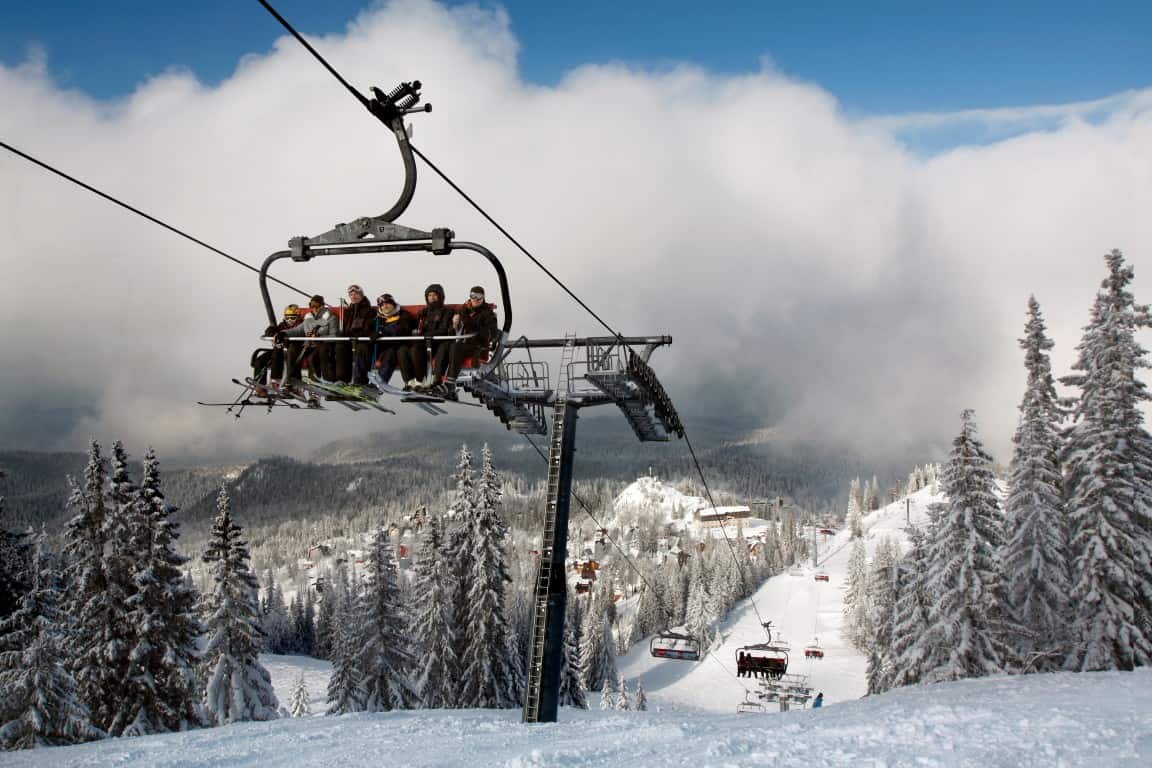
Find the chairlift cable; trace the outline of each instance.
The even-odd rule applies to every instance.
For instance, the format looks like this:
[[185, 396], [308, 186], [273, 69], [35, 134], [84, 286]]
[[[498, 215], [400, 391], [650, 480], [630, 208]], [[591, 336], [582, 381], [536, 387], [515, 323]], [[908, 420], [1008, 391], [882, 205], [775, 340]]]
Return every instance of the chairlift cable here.
[[[710, 503], [725, 541], [735, 562], [742, 581], [745, 579], [745, 572], [724, 525], [722, 517], [717, 511], [717, 507], [704, 473], [695, 452], [690, 439], [685, 428], [683, 435], [684, 440]], [[763, 617], [760, 612], [753, 596], [749, 595], [748, 601], [752, 606], [761, 625], [767, 631]]]
[[[669, 624], [673, 618], [672, 613], [665, 604], [659, 593], [652, 585], [634, 562], [615, 540], [605, 535], [605, 537], [620, 554], [628, 565], [636, 572], [647, 588], [651, 590], [667, 620]], [[606, 530], [587, 505], [574, 490], [571, 495], [577, 502], [597, 527], [602, 530]], [[530, 436], [525, 433], [524, 437], [546, 463], [548, 459], [546, 455]]]
[[[558, 277], [538, 259], [517, 239], [409, 140], [412, 153], [418, 157], [526, 256], [554, 282], [613, 336], [618, 338], [622, 335], [613, 328], [578, 296]], [[369, 100], [357, 90], [318, 52], [303, 37], [267, 0], [257, 1], [337, 79], [367, 110], [372, 111]]]
[[[259, 275], [259, 269], [197, 238], [178, 228], [75, 177], [1, 140], [0, 146], [18, 156], [110, 202], [144, 218]], [[278, 279], [270, 277], [275, 282], [307, 298], [312, 295], [298, 288]]]

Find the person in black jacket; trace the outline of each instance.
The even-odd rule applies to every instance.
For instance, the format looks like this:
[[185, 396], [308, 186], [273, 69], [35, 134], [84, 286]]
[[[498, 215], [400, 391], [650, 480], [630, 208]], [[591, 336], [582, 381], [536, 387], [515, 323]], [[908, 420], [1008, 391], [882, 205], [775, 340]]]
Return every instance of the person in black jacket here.
[[369, 379], [376, 383], [377, 377], [380, 383], [388, 384], [398, 365], [405, 383], [414, 377], [411, 358], [408, 354], [400, 354], [408, 344], [384, 342], [379, 340], [411, 336], [415, 323], [411, 315], [402, 309], [391, 294], [385, 293], [377, 298], [377, 316], [374, 321], [370, 337], [373, 341], [372, 361]]
[[[444, 305], [444, 290], [440, 284], [430, 284], [425, 292], [426, 305], [418, 314], [415, 335], [426, 337], [409, 345], [407, 351], [410, 356], [412, 378], [406, 382], [406, 389], [422, 388], [426, 377], [430, 372], [434, 382], [445, 369], [452, 342], [446, 340], [429, 341], [427, 337], [438, 336], [452, 336], [455, 332], [453, 325], [453, 311]], [[428, 352], [430, 346], [431, 352], [431, 361]]]
[[479, 358], [488, 352], [496, 340], [499, 333], [497, 319], [493, 308], [486, 302], [484, 289], [480, 286], [473, 286], [470, 291], [468, 300], [461, 306], [453, 319], [453, 324], [459, 334], [465, 337], [453, 343], [450, 358], [451, 362], [444, 380], [442, 388], [446, 394], [453, 395], [455, 381], [466, 358], [472, 358], [474, 365], [479, 363]]
[[[301, 314], [299, 306], [295, 304], [288, 304], [284, 312], [284, 319], [277, 325], [269, 325], [263, 334], [274, 339], [273, 349], [258, 349], [252, 354], [253, 380], [258, 383], [255, 387], [255, 394], [260, 397], [265, 397], [268, 393], [262, 385], [267, 375], [274, 386], [279, 386], [282, 377], [287, 373], [288, 381], [299, 378], [300, 372], [299, 363], [295, 356], [287, 354], [285, 339], [289, 331], [301, 323]], [[288, 370], [284, 371], [286, 361]]]
[[336, 380], [343, 383], [350, 382], [356, 385], [367, 385], [367, 375], [371, 361], [372, 343], [369, 337], [376, 315], [376, 309], [366, 297], [360, 286], [353, 284], [348, 289], [349, 304], [344, 307], [341, 319], [341, 335], [360, 338], [354, 342], [336, 342]]

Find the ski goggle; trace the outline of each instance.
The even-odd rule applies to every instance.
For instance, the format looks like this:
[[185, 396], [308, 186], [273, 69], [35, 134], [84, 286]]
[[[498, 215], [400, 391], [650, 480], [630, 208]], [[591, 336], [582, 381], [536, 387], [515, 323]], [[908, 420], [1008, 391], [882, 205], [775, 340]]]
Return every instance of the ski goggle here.
[[477, 301], [483, 301], [485, 298], [485, 294], [473, 292], [469, 294], [469, 299]]
[[348, 292], [350, 295], [353, 294], [363, 295], [362, 289], [357, 285], [352, 285], [348, 287]]

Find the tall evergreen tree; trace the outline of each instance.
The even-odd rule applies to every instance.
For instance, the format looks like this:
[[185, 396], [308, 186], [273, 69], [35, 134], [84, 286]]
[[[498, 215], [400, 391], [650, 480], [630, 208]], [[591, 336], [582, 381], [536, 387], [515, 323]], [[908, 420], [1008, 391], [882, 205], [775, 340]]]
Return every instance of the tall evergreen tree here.
[[871, 607], [869, 599], [870, 581], [867, 565], [864, 538], [854, 536], [851, 540], [852, 546], [848, 566], [848, 586], [843, 601], [844, 625], [847, 637], [857, 649], [865, 650], [872, 633], [872, 628], [870, 623]]
[[893, 577], [893, 593], [891, 627], [891, 642], [884, 651], [885, 658], [874, 679], [870, 681], [869, 691], [874, 693], [902, 686], [921, 682], [934, 658], [938, 658], [939, 650], [933, 645], [936, 639], [931, 632], [933, 599], [927, 582], [928, 570], [928, 552], [924, 533], [914, 528], [908, 530], [911, 549], [896, 565]]
[[260, 624], [264, 642], [263, 650], [275, 654], [283, 654], [292, 650], [292, 623], [290, 619], [288, 607], [285, 602], [283, 592], [274, 577], [272, 570], [268, 569], [265, 574], [261, 607], [261, 617]]
[[511, 582], [503, 549], [506, 528], [499, 517], [500, 492], [499, 481], [491, 464], [491, 453], [485, 445], [481, 480], [472, 518], [470, 571], [468, 575], [467, 632], [463, 633], [463, 650], [460, 657], [461, 679], [461, 705], [468, 707], [493, 708], [508, 708], [520, 706], [522, 682], [519, 662], [511, 657], [514, 647], [505, 610], [505, 586]]
[[580, 641], [582, 632], [581, 611], [576, 596], [569, 594], [566, 609], [563, 661], [560, 678], [559, 704], [581, 709], [588, 709], [587, 699], [581, 681], [582, 677], [580, 663]]
[[19, 749], [75, 743], [101, 737], [103, 733], [92, 725], [89, 711], [78, 695], [76, 683], [66, 665], [63, 645], [68, 639], [61, 630], [66, 624], [59, 611], [60, 597], [56, 576], [40, 540], [30, 561], [29, 589], [21, 596], [15, 612], [0, 621], [0, 749]]
[[409, 648], [408, 623], [403, 611], [394, 551], [387, 527], [381, 526], [375, 533], [367, 558], [365, 587], [359, 602], [358, 669], [363, 681], [365, 711], [373, 712], [412, 708], [418, 698], [408, 677], [415, 661]]
[[1027, 630], [1018, 647], [1023, 658], [1033, 657], [1032, 670], [1050, 670], [1058, 668], [1066, 655], [1068, 622], [1070, 618], [1069, 575], [1066, 544], [1068, 532], [1061, 493], [1060, 444], [1059, 423], [1061, 416], [1048, 352], [1054, 345], [1048, 337], [1038, 301], [1030, 296], [1024, 337], [1019, 342], [1025, 352], [1026, 388], [1020, 409], [1020, 419], [1013, 440], [1015, 447], [1004, 508], [1006, 542], [1001, 555], [1005, 581], [1005, 591], [1014, 621]]
[[1073, 374], [1061, 380], [1080, 389], [1064, 450], [1065, 488], [1071, 535], [1071, 551], [1075, 553], [1072, 594], [1077, 595], [1073, 618], [1073, 649], [1066, 662], [1068, 668], [1080, 670], [1127, 669], [1152, 663], [1152, 438], [1144, 427], [1141, 406], [1151, 398], [1136, 373], [1149, 366], [1146, 351], [1135, 340], [1136, 331], [1152, 326], [1148, 306], [1136, 304], [1129, 288], [1134, 272], [1116, 249], [1105, 257], [1110, 274], [1103, 282], [1080, 344]]
[[1005, 640], [1007, 626], [1003, 616], [1004, 598], [996, 554], [1003, 541], [999, 506], [991, 466], [992, 460], [977, 437], [973, 412], [967, 409], [962, 415], [962, 432], [955, 440], [944, 474], [944, 490], [947, 500], [935, 530], [932, 550], [933, 562], [928, 581], [935, 598], [934, 626], [928, 633], [943, 639], [942, 654], [924, 677], [930, 682], [975, 677], [1002, 672], [1014, 663], [1014, 653]]
[[134, 643], [130, 653], [125, 712], [127, 725], [123, 735], [139, 735], [154, 732], [184, 730], [199, 723], [201, 719], [195, 668], [198, 662], [196, 641], [201, 629], [196, 613], [198, 594], [186, 583], [181, 568], [189, 559], [176, 553], [174, 547], [179, 535], [179, 525], [170, 518], [176, 509], [167, 504], [161, 488], [159, 464], [154, 452], [150, 448], [145, 456], [142, 482], [134, 500], [133, 527], [129, 549], [133, 553], [132, 574], [133, 594], [129, 601], [129, 615]]
[[346, 569], [339, 568], [336, 584], [329, 591], [328, 597], [332, 599], [335, 606], [332, 628], [332, 643], [330, 659], [333, 665], [333, 672], [329, 679], [327, 690], [328, 715], [337, 715], [362, 711], [364, 704], [364, 690], [361, 682], [362, 676], [357, 666], [360, 657], [358, 645], [359, 628], [356, 607], [358, 599], [354, 587], [349, 584]]
[[[472, 454], [465, 443], [457, 455], [456, 470], [452, 477], [456, 487], [449, 509], [450, 516], [444, 530], [444, 554], [453, 575], [451, 586], [452, 624], [456, 627], [467, 626], [470, 607], [469, 602], [470, 578], [474, 570], [472, 537], [475, 524], [477, 500], [476, 480]], [[466, 649], [466, 632], [457, 632], [454, 639], [454, 653], [457, 660], [462, 660]], [[456, 706], [464, 706], [463, 677], [458, 676], [453, 697]]]
[[453, 706], [458, 668], [454, 647], [456, 629], [453, 624], [451, 577], [444, 554], [440, 517], [432, 517], [424, 526], [420, 548], [416, 555], [414, 566], [413, 603], [416, 609], [412, 620], [411, 635], [418, 649], [415, 677], [415, 686], [424, 708], [445, 708]]
[[242, 721], [275, 719], [278, 715], [278, 702], [272, 687], [269, 673], [259, 662], [258, 656], [262, 643], [258, 611], [258, 582], [250, 571], [247, 544], [241, 537], [241, 528], [233, 521], [226, 489], [222, 486], [217, 501], [217, 513], [203, 560], [210, 568], [214, 584], [213, 592], [206, 599], [206, 626], [208, 637], [202, 661], [207, 682], [204, 697], [205, 714], [215, 725]]
[[[71, 487], [68, 509], [72, 516], [66, 527], [64, 553], [68, 564], [67, 579], [69, 586], [64, 613], [69, 619], [70, 669], [78, 685], [81, 699], [90, 711], [93, 723], [105, 732], [113, 721], [119, 702], [119, 693], [125, 670], [106, 662], [107, 647], [117, 640], [116, 628], [122, 626], [123, 604], [117, 604], [109, 587], [106, 572], [105, 553], [107, 537], [108, 506], [106, 498], [107, 468], [99, 443], [93, 439], [90, 444], [82, 487], [69, 479]], [[111, 658], [122, 659], [128, 651], [118, 648]]]

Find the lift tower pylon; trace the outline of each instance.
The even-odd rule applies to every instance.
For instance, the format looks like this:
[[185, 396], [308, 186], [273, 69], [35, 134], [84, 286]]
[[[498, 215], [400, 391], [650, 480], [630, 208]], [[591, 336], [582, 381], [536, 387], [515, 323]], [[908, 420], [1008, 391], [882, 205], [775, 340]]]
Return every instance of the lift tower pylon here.
[[[533, 617], [527, 667], [527, 685], [522, 720], [527, 723], [556, 722], [559, 703], [559, 692], [564, 650], [564, 626], [567, 596], [566, 560], [570, 500], [574, 465], [576, 424], [580, 408], [611, 403], [618, 406], [640, 441], [668, 441], [670, 433], [683, 437], [683, 427], [676, 412], [646, 359], [656, 346], [671, 343], [669, 336], [639, 339], [609, 338], [564, 339], [557, 386], [550, 394], [553, 411], [548, 466], [547, 497], [539, 564], [534, 584]], [[525, 347], [560, 346], [550, 341], [544, 343], [523, 340]], [[472, 391], [493, 391], [475, 382], [463, 385]], [[637, 354], [628, 344], [644, 344], [644, 352]], [[584, 353], [581, 360], [575, 360], [578, 349]]]

